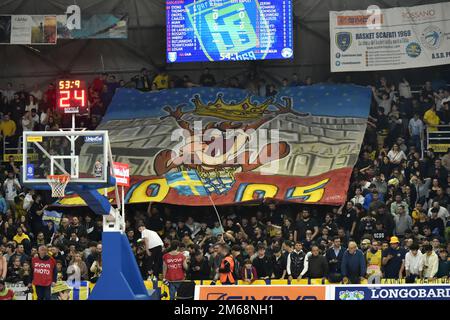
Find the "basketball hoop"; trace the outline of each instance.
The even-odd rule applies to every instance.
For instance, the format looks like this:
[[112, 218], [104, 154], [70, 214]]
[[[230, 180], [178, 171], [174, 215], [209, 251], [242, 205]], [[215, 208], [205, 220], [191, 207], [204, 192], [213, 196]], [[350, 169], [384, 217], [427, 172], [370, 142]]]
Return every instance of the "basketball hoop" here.
[[67, 185], [70, 181], [70, 175], [49, 175], [48, 174], [47, 179], [48, 182], [51, 187], [52, 193], [52, 197], [57, 198], [61, 198], [65, 196], [65, 189]]

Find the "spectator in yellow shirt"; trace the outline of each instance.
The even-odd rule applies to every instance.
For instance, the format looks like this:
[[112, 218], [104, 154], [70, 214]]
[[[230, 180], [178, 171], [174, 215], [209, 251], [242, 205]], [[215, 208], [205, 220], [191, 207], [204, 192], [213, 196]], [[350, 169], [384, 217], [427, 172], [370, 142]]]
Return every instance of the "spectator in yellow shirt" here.
[[7, 114], [5, 114], [1, 123], [0, 121], [0, 132], [3, 137], [10, 137], [15, 135], [16, 131], [16, 123], [12, 120], [11, 120], [9, 115]]
[[420, 213], [423, 212], [423, 207], [422, 203], [418, 202], [417, 202], [415, 207], [412, 212], [411, 216], [414, 224], [418, 222], [420, 219]]
[[382, 264], [382, 252], [380, 249], [380, 245], [379, 241], [375, 240], [372, 240], [370, 249], [368, 250], [367, 251], [365, 255], [367, 267], [367, 274], [369, 277], [373, 275], [376, 275], [381, 276], [382, 272], [381, 270]]
[[17, 229], [17, 234], [13, 237], [13, 241], [14, 241], [18, 244], [22, 244], [23, 241], [26, 240], [30, 241], [30, 239], [28, 235], [24, 233], [21, 227], [20, 227], [18, 228]]
[[165, 70], [163, 68], [155, 77], [153, 80], [153, 83], [156, 84], [157, 89], [159, 90], [168, 89], [169, 81], [169, 76]]
[[437, 131], [436, 125], [437, 127], [440, 123], [440, 119], [436, 112], [436, 106], [433, 102], [433, 104], [430, 109], [427, 110], [424, 115], [424, 121], [427, 126], [429, 131]]

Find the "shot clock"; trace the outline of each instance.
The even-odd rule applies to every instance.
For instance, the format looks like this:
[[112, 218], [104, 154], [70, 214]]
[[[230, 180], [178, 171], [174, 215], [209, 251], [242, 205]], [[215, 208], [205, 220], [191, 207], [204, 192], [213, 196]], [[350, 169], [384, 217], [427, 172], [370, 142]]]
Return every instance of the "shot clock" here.
[[85, 80], [71, 79], [69, 80], [59, 80], [57, 86], [57, 107], [65, 113], [79, 113], [83, 109], [87, 107], [87, 92]]

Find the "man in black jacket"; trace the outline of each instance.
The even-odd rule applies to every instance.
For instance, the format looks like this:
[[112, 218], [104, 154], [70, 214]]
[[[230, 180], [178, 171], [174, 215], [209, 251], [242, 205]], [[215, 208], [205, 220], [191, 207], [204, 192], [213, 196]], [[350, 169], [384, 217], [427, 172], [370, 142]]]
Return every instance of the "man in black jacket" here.
[[72, 233], [75, 233], [79, 239], [82, 236], [87, 236], [87, 234], [86, 230], [84, 226], [80, 224], [79, 219], [76, 215], [72, 218], [72, 222], [69, 228], [68, 229], [68, 233], [69, 237]]
[[287, 240], [282, 243], [282, 250], [283, 266], [286, 271], [285, 276], [287, 275], [287, 262], [289, 254], [293, 251], [293, 247], [294, 245], [292, 241], [288, 240]]
[[287, 265], [286, 269], [289, 281], [290, 280], [291, 282], [294, 278], [299, 279], [300, 279], [302, 270], [303, 270], [304, 264], [305, 254], [302, 249], [302, 243], [300, 242], [296, 242], [294, 248], [294, 249], [289, 255], [287, 259]]
[[199, 250], [194, 253], [194, 257], [189, 267], [189, 276], [191, 280], [208, 280], [210, 275], [210, 269], [209, 264], [207, 260], [203, 255], [202, 251]]
[[241, 272], [241, 270], [244, 265], [244, 260], [245, 260], [241, 253], [241, 247], [238, 245], [233, 245], [231, 251], [233, 257], [235, 262], [235, 273], [237, 278], [239, 279]]
[[309, 211], [307, 209], [303, 209], [301, 214], [301, 218], [297, 223], [296, 228], [294, 231], [294, 240], [297, 241], [301, 241], [305, 239], [306, 237], [306, 231], [311, 229], [312, 233], [311, 240], [313, 240], [318, 236], [319, 230], [318, 225], [315, 219], [311, 218], [310, 215]]
[[439, 180], [439, 183], [441, 187], [446, 188], [448, 183], [447, 176], [448, 178], [448, 172], [442, 165], [441, 159], [437, 159], [434, 161], [434, 165], [429, 168], [427, 177], [435, 178]]
[[277, 246], [273, 248], [273, 256], [271, 257], [272, 271], [272, 278], [279, 279], [283, 279], [286, 273], [285, 260], [280, 248]]
[[44, 211], [48, 206], [43, 204], [42, 202], [42, 198], [39, 194], [34, 196], [35, 200], [32, 204], [29, 212], [29, 216], [31, 220], [31, 227], [33, 234], [37, 235], [40, 231], [43, 231], [44, 227], [42, 222], [42, 218]]
[[324, 278], [328, 276], [328, 263], [326, 258], [322, 255], [320, 255], [319, 248], [317, 245], [313, 245], [310, 252], [306, 255], [305, 262], [305, 267], [302, 272], [302, 275], [307, 274], [308, 278], [315, 279], [320, 278]]
[[142, 245], [143, 246], [138, 246], [136, 250], [136, 261], [141, 274], [143, 280], [148, 280], [149, 276], [151, 276], [152, 275], [151, 270], [151, 265], [152, 263], [151, 258], [147, 253], [144, 246]]
[[340, 281], [341, 277], [341, 265], [343, 256], [345, 249], [341, 245], [341, 240], [337, 235], [333, 240], [333, 246], [326, 251], [326, 257], [328, 264], [329, 268], [330, 280], [332, 282]]
[[394, 222], [392, 214], [390, 214], [387, 210], [385, 206], [382, 207], [381, 207], [377, 210], [377, 214], [375, 218], [379, 221], [381, 221], [386, 230], [387, 234], [388, 237], [392, 236], [395, 226], [395, 222]]
[[262, 244], [261, 243], [258, 247], [257, 257], [255, 257], [252, 263], [256, 270], [259, 279], [263, 279], [270, 278], [272, 274], [272, 265], [270, 260], [266, 255], [266, 250], [264, 245]]

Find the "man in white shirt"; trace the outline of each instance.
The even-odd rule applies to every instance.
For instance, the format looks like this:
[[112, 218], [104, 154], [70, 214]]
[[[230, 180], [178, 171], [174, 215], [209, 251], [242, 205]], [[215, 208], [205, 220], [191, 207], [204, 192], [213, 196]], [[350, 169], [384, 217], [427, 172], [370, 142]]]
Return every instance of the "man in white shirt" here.
[[446, 171], [450, 171], [450, 147], [447, 152], [441, 159], [442, 166], [446, 169], [448, 170]]
[[35, 191], [31, 189], [27, 192], [27, 193], [24, 199], [23, 205], [23, 209], [28, 212], [30, 209], [34, 201], [33, 195], [34, 197]]
[[351, 200], [355, 206], [358, 202], [359, 203], [362, 205], [364, 204], [364, 195], [363, 197], [361, 188], [356, 188], [355, 193], [355, 195]]
[[43, 100], [42, 99], [42, 95], [43, 96], [42, 92], [39, 88], [37, 84], [36, 83], [33, 87], [33, 90], [29, 93], [32, 95], [39, 101]]
[[8, 83], [7, 86], [8, 87], [4, 90], [2, 92], [3, 98], [6, 100], [4, 101], [6, 104], [10, 104], [12, 100], [13, 102], [15, 90], [13, 90], [12, 85], [12, 83]]
[[31, 119], [33, 123], [33, 128], [37, 128], [40, 124], [40, 117], [37, 113], [37, 111], [36, 109], [32, 109], [31, 112]]
[[141, 238], [144, 242], [147, 253], [151, 258], [151, 266], [150, 270], [157, 278], [162, 269], [162, 254], [163, 242], [160, 237], [155, 231], [147, 229], [144, 224], [139, 224], [138, 229], [141, 233], [142, 237]]
[[423, 256], [423, 277], [429, 279], [433, 279], [436, 274], [438, 270], [439, 263], [439, 259], [437, 255], [433, 250], [433, 249], [431, 245], [427, 245], [423, 248], [425, 252]]
[[431, 217], [432, 215], [432, 211], [430, 211], [434, 208], [438, 208], [439, 209], [438, 214], [437, 214], [439, 218], [441, 218], [445, 227], [448, 218], [449, 218], [450, 215], [447, 209], [446, 208], [439, 205], [439, 202], [435, 201], [436, 202], [433, 202], [431, 207], [429, 208], [428, 213], [428, 217], [432, 218]]
[[15, 178], [15, 174], [13, 172], [9, 172], [7, 178], [3, 184], [3, 188], [5, 193], [5, 199], [7, 202], [11, 210], [14, 210], [15, 203], [14, 202], [15, 197], [18, 195], [18, 192], [21, 188], [20, 184], [17, 178]]
[[412, 98], [412, 94], [410, 85], [408, 81], [404, 78], [401, 81], [398, 86], [399, 92], [399, 96], [404, 98], [406, 99], [410, 99]]
[[423, 138], [424, 130], [424, 125], [421, 119], [420, 118], [418, 113], [415, 113], [413, 118], [410, 119], [408, 127], [411, 138], [417, 150], [421, 150], [421, 142]]
[[406, 283], [415, 283], [416, 278], [421, 278], [423, 270], [423, 255], [419, 249], [418, 245], [414, 243], [410, 246], [410, 251], [406, 253], [405, 258], [406, 281]]
[[201, 227], [200, 223], [193, 221], [195, 220], [191, 217], [188, 217], [186, 222], [185, 223], [186, 226], [190, 229], [192, 233], [191, 232], [191, 237], [194, 238], [199, 231], [200, 231]]

